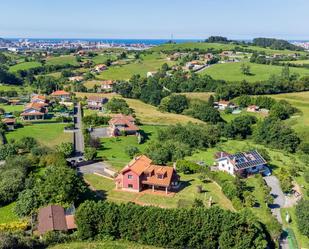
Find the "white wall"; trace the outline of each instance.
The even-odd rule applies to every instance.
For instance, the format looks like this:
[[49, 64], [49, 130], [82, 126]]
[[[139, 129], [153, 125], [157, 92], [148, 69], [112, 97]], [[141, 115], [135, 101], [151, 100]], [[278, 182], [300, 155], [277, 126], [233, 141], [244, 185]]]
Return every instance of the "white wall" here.
[[230, 163], [228, 159], [223, 159], [219, 161], [218, 162], [218, 166], [219, 170], [224, 171], [232, 175], [234, 175], [234, 166]]

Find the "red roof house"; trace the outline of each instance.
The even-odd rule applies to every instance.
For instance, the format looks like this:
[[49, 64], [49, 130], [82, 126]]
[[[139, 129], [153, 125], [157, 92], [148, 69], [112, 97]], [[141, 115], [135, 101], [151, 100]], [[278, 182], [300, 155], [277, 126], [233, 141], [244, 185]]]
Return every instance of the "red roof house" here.
[[117, 189], [120, 189], [133, 192], [139, 192], [145, 189], [151, 188], [153, 192], [156, 189], [161, 190], [165, 190], [167, 195], [169, 189], [170, 190], [179, 187], [179, 181], [180, 177], [177, 175], [176, 170], [172, 167], [166, 166], [162, 166], [153, 164], [151, 159], [144, 155], [142, 155], [135, 158], [127, 165], [122, 169], [118, 175], [115, 180]]
[[71, 95], [70, 93], [63, 90], [56, 90], [58, 91], [54, 91], [51, 95], [52, 97], [62, 100], [62, 101], [69, 100]]
[[42, 103], [39, 103], [33, 102], [26, 105], [23, 112], [20, 115], [23, 119], [28, 121], [35, 120], [39, 120], [44, 119], [47, 113], [48, 113], [48, 109], [46, 108], [46, 104]]
[[136, 135], [139, 130], [139, 128], [136, 124], [135, 126], [135, 120], [132, 116], [128, 116], [121, 114], [116, 114], [109, 122], [110, 127], [113, 136], [120, 136], [122, 131], [126, 133], [128, 135]]

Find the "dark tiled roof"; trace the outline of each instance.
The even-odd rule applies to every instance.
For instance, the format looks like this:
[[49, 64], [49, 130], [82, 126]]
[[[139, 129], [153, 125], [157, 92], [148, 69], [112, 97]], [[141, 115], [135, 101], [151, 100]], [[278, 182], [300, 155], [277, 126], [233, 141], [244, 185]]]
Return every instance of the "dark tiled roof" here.
[[260, 165], [266, 164], [267, 163], [265, 159], [256, 151], [250, 151], [248, 152], [243, 152], [237, 153], [233, 155], [230, 155], [229, 158], [234, 165], [237, 169], [243, 169], [253, 167]]

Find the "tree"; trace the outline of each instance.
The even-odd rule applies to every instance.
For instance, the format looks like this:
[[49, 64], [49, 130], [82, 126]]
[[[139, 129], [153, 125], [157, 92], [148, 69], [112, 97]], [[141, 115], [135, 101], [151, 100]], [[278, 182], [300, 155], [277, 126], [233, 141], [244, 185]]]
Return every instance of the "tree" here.
[[38, 208], [39, 206], [38, 193], [33, 189], [25, 189], [24, 191], [20, 192], [17, 200], [16, 205], [14, 209], [15, 213], [20, 217], [24, 217], [30, 215], [32, 211]]
[[238, 136], [239, 136], [243, 139], [252, 134], [252, 125], [256, 123], [257, 121], [256, 117], [248, 115], [244, 116], [242, 116], [238, 117], [231, 121], [231, 123], [226, 125], [224, 131], [224, 132], [227, 137], [234, 138]]
[[91, 147], [86, 147], [85, 149], [84, 156], [86, 161], [87, 159], [87, 161], [95, 159], [97, 155], [97, 152], [95, 148]]
[[137, 147], [133, 146], [127, 146], [125, 149], [126, 154], [129, 155], [130, 158], [132, 158], [139, 153], [140, 153], [140, 151]]
[[299, 144], [300, 144], [300, 140], [295, 131], [281, 121], [275, 118], [269, 117], [263, 121], [258, 124], [255, 130], [254, 135], [254, 140], [258, 143], [260, 143], [272, 148], [278, 149], [282, 149], [292, 153], [296, 151]]
[[248, 207], [253, 207], [255, 204], [256, 200], [254, 196], [248, 191], [244, 191], [243, 195], [244, 201], [245, 206]]
[[106, 105], [106, 109], [110, 111], [112, 113], [120, 113], [128, 115], [133, 113], [133, 111], [128, 105], [124, 99], [116, 98], [113, 97]]
[[178, 114], [182, 113], [184, 110], [188, 108], [188, 100], [186, 96], [184, 95], [177, 95], [173, 94], [162, 99], [160, 104], [159, 109], [163, 111], [170, 112]]
[[193, 202], [192, 208], [193, 207], [194, 208], [198, 208], [205, 207], [203, 201], [200, 199], [195, 198]]
[[70, 168], [65, 165], [60, 165], [53, 167], [47, 167], [44, 175], [40, 179], [40, 181], [37, 181], [34, 187], [40, 198], [40, 204], [45, 205], [52, 204], [69, 205], [77, 201], [81, 198], [83, 193], [86, 191], [86, 187], [82, 179], [78, 176], [76, 171]]
[[38, 142], [32, 137], [24, 137], [20, 139], [17, 143], [18, 148], [24, 150], [26, 152], [30, 152], [33, 148], [38, 146]]
[[215, 124], [223, 121], [218, 110], [217, 110], [211, 106], [206, 102], [197, 100], [193, 100], [195, 101], [191, 101], [189, 107], [184, 113], [184, 114], [189, 115], [195, 118], [202, 120], [202, 121], [211, 123]]
[[250, 69], [250, 65], [247, 64], [247, 66], [244, 62], [243, 64], [242, 62], [241, 67], [240, 69], [242, 74], [246, 75], [250, 75], [251, 74]]
[[68, 157], [73, 153], [74, 149], [73, 144], [70, 142], [62, 142], [61, 144], [56, 146], [56, 149], [58, 153], [62, 153], [65, 157]]
[[11, 143], [6, 144], [2, 145], [0, 147], [0, 160], [5, 160], [7, 157], [12, 156], [17, 154], [17, 149], [18, 149], [16, 145]]
[[308, 237], [309, 235], [309, 200], [302, 200], [297, 204], [296, 209], [297, 226], [302, 234]]
[[212, 95], [210, 95], [208, 99], [208, 104], [209, 106], [213, 106], [215, 101], [214, 96]]
[[290, 73], [289, 66], [287, 65], [285, 65], [282, 69], [281, 75], [282, 79], [286, 80], [290, 80]]

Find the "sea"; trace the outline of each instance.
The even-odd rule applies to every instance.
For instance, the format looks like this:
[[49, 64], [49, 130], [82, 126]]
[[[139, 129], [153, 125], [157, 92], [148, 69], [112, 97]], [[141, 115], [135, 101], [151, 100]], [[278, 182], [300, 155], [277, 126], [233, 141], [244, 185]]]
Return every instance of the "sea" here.
[[[8, 40], [15, 41], [26, 40], [30, 42], [45, 42], [52, 43], [75, 42], [97, 42], [113, 44], [124, 44], [128, 45], [135, 44], [155, 45], [159, 45], [164, 44], [170, 41], [171, 40], [165, 39], [107, 39], [109, 38], [104, 39], [82, 38], [68, 38], [70, 39], [62, 38], [5, 38]], [[173, 39], [173, 42], [178, 43], [195, 42], [202, 41], [202, 39]]]

